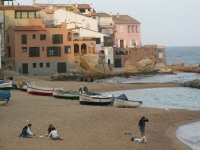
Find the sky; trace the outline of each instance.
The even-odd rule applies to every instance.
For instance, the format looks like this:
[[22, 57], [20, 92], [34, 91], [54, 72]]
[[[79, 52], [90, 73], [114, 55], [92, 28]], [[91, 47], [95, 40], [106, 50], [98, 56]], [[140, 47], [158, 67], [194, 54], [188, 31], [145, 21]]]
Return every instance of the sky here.
[[[92, 4], [93, 8], [97, 11], [102, 11], [110, 14], [112, 11], [112, 14], [127, 14], [140, 22], [141, 22], [141, 41], [143, 45], [152, 44], [163, 46], [200, 46], [200, 4], [200, 0], [120, 0], [71, 0], [71, 5], [72, 4], [77, 3], [81, 4], [85, 3], [86, 4]], [[45, 3], [64, 4], [69, 4], [70, 0], [36, 0], [37, 3]], [[15, 4], [16, 3], [20, 3], [20, 5], [32, 5], [32, 0], [16, 0]]]

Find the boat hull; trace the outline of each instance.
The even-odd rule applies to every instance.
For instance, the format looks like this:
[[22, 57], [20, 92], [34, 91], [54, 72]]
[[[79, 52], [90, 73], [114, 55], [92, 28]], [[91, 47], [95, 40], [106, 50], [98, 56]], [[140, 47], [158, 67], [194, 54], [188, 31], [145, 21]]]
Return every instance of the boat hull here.
[[69, 99], [78, 100], [79, 98], [79, 94], [80, 96], [79, 92], [66, 92], [58, 91], [60, 92], [54, 91], [53, 92], [53, 97], [63, 99]]
[[34, 95], [47, 96], [53, 96], [53, 90], [58, 90], [63, 91], [63, 88], [56, 88], [42, 87], [37, 86], [33, 85], [28, 85], [27, 92], [30, 94]]
[[13, 89], [12, 84], [12, 82], [8, 82], [10, 83], [4, 83], [0, 84], [0, 90], [9, 90]]
[[93, 96], [85, 94], [81, 94], [79, 98], [79, 103], [82, 105], [110, 105], [112, 102], [112, 97], [110, 96], [99, 95], [97, 96]]
[[132, 101], [128, 100], [127, 102], [127, 100], [123, 100], [115, 98], [114, 101], [113, 107], [114, 105], [114, 107], [123, 108], [133, 108], [140, 107], [142, 103], [141, 101]]

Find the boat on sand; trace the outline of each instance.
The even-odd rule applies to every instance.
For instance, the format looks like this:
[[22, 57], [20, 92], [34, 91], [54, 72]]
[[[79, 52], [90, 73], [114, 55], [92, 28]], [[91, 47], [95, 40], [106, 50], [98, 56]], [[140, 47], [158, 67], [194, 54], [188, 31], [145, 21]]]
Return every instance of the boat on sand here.
[[119, 107], [124, 108], [133, 108], [140, 107], [142, 105], [142, 101], [140, 101], [128, 100], [128, 99], [125, 94], [123, 94], [115, 98], [114, 99], [114, 104], [113, 102], [114, 107], [118, 107], [121, 108]]
[[66, 91], [54, 90], [53, 93], [53, 97], [58, 98], [69, 99], [73, 99], [78, 100], [79, 99], [79, 95], [80, 95], [78, 91]]

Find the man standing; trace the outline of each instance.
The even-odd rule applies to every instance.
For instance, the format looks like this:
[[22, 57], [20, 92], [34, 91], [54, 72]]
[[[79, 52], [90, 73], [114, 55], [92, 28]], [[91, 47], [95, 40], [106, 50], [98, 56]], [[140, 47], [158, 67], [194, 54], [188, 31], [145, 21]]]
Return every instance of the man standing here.
[[141, 136], [144, 140], [145, 144], [147, 141], [145, 134], [145, 122], [149, 122], [149, 120], [143, 116], [140, 120], [138, 124], [138, 126], [141, 132]]

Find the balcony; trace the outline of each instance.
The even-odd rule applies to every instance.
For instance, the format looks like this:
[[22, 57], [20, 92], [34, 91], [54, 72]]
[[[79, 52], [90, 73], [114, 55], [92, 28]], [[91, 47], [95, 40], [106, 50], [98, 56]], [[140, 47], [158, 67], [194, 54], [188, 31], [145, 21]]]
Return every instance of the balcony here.
[[114, 26], [114, 21], [99, 21], [98, 25], [101, 26]]

